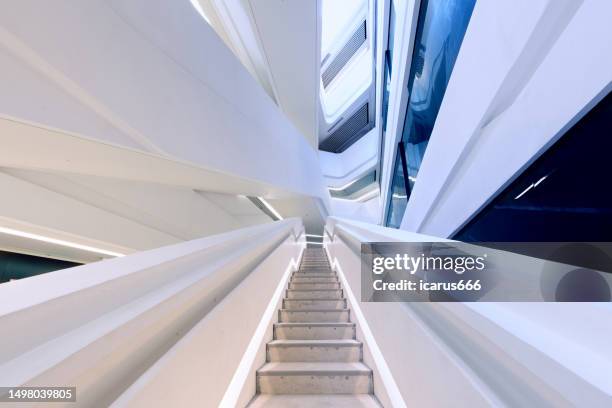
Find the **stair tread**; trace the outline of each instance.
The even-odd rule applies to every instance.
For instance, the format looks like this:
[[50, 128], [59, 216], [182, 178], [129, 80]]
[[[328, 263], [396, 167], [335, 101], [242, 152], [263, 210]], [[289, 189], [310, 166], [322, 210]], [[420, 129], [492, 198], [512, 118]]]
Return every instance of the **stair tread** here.
[[352, 322], [281, 322], [277, 323], [273, 323], [277, 326], [284, 327], [296, 326], [294, 327], [309, 326], [326, 327], [339, 326], [354, 327], [356, 323]]
[[306, 339], [302, 340], [293, 340], [279, 339], [277, 340], [272, 340], [267, 344], [274, 346], [355, 346], [363, 344], [360, 341], [352, 339], [346, 339], [310, 340]]
[[344, 375], [352, 375], [350, 374], [362, 375], [371, 373], [371, 371], [366, 365], [361, 362], [268, 362], [258, 370], [258, 375], [315, 375], [320, 374], [329, 375], [333, 374]]
[[287, 289], [287, 290], [292, 291], [300, 291], [304, 292], [306, 291], [310, 292], [315, 291], [337, 291], [342, 290], [341, 288], [337, 289], [331, 288], [311, 289], [299, 289], [301, 288], [294, 289], [296, 288]]
[[284, 298], [284, 300], [289, 301], [295, 301], [299, 302], [308, 301], [341, 301], [347, 299], [343, 297], [339, 297], [341, 298], [301, 298], [297, 299], [293, 298]]
[[318, 312], [337, 312], [346, 311], [350, 310], [348, 308], [336, 309], [328, 309], [330, 308], [324, 309], [287, 309], [283, 308], [279, 311], [286, 312], [298, 312], [302, 313], [307, 312], [305, 313]]
[[273, 395], [266, 394], [260, 394], [250, 403], [249, 408], [257, 408], [261, 407], [272, 408], [305, 408], [309, 407], [330, 408], [379, 408], [380, 406], [377, 401], [372, 395], [366, 394], [354, 394], [356, 395], [344, 394], [312, 395], [302, 394]]

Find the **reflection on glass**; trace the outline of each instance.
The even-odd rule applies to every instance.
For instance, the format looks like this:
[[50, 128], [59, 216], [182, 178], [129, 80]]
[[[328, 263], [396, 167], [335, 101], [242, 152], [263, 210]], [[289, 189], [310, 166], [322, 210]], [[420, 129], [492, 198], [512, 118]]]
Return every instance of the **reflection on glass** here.
[[396, 19], [393, 1], [391, 1], [390, 10], [387, 49], [384, 56], [384, 69], [383, 92], [382, 120], [383, 126], [383, 131], [386, 131], [387, 120], [390, 89], [392, 69], [393, 53], [395, 29], [395, 19]]
[[[405, 174], [405, 163], [402, 163], [402, 155], [397, 153], [390, 193], [389, 208], [388, 207], [387, 218], [385, 224], [387, 226], [395, 228], [399, 228], [407, 202], [408, 193], [406, 180], [404, 176]], [[397, 150], [401, 149], [401, 145]]]
[[504, 242], [612, 242], [612, 191], [610, 187], [610, 153], [612, 149], [612, 94], [609, 94], [588, 113], [487, 206], [453, 238], [461, 241]]
[[[408, 196], [414, 184], [443, 99], [475, 2], [475, 0], [422, 0], [420, 8], [414, 48], [408, 82], [409, 97], [402, 137], [403, 150], [405, 151], [405, 161], [407, 166]], [[394, 207], [393, 200], [390, 199], [390, 208]], [[396, 212], [405, 207], [405, 203], [400, 206]], [[399, 161], [396, 160], [396, 174]]]
[[409, 98], [402, 139], [404, 143], [407, 157], [408, 173], [412, 181], [416, 178], [442, 102], [443, 97], [471, 15], [475, 0], [429, 0], [422, 3], [418, 23], [413, 60], [408, 86]]

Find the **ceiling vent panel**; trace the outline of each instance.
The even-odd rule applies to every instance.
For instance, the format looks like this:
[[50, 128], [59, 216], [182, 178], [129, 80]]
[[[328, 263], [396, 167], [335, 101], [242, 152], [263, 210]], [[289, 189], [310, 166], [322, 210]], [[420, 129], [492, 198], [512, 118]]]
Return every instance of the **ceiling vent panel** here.
[[[340, 72], [351, 58], [366, 40], [366, 21], [364, 20], [357, 30], [354, 33], [344, 46], [335, 56], [324, 70], [321, 76], [324, 88], [326, 88]], [[324, 62], [329, 59], [329, 55], [325, 58]]]
[[321, 150], [334, 153], [341, 153], [364, 135], [373, 127], [373, 122], [370, 121], [369, 103], [366, 102], [350, 117], [328, 137], [320, 143], [319, 148]]

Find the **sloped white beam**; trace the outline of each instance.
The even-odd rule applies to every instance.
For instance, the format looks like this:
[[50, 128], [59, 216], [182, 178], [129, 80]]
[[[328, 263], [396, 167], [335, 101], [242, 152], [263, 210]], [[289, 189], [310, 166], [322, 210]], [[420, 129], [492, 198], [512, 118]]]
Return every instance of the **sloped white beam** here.
[[[77, 403], [81, 406], [108, 406], [132, 384], [139, 382], [138, 388], [160, 378], [176, 381], [171, 387], [174, 401], [185, 400], [216, 407], [231, 379], [283, 272], [293, 258], [294, 264], [304, 245], [301, 222], [297, 218], [240, 230], [126, 256], [7, 283], [0, 286], [0, 331], [5, 334], [0, 352], [0, 382], [3, 386], [69, 384], [78, 390]], [[131, 397], [151, 398], [163, 390], [156, 386], [156, 393], [130, 393]], [[232, 296], [237, 287], [244, 287], [250, 285], [238, 296]], [[218, 336], [227, 336], [218, 345], [213, 345]], [[146, 371], [157, 363], [163, 368]], [[276, 257], [272, 264], [266, 263], [271, 255]], [[198, 360], [190, 351], [198, 349]], [[240, 320], [245, 312], [250, 318]], [[166, 392], [162, 398], [172, 397]], [[201, 341], [193, 342], [194, 336]]]
[[[3, 156], [0, 165], [144, 179], [158, 179], [162, 182], [211, 191], [272, 196], [301, 195], [319, 197], [328, 206], [317, 154], [188, 1], [174, 2], [155, 0], [77, 2], [62, 0], [49, 4], [26, 0], [2, 8], [0, 15], [0, 56], [10, 62], [1, 66], [0, 73], [14, 82], [10, 92], [0, 94], [0, 114], [18, 121], [58, 129], [54, 134], [46, 133], [36, 126], [29, 129], [5, 122], [2, 127]], [[96, 125], [77, 123], [83, 111], [98, 119]], [[16, 140], [15, 134], [28, 137], [29, 149]], [[64, 130], [93, 140], [63, 136]], [[14, 104], [16, 99], [28, 99], [31, 104]], [[46, 115], [47, 109], [53, 109], [54, 115]]]

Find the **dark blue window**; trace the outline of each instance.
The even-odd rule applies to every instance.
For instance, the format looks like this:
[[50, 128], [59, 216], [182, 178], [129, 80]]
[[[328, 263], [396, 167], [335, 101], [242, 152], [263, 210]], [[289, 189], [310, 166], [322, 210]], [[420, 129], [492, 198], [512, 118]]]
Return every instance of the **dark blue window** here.
[[[414, 184], [443, 99], [450, 77], [476, 0], [422, 0], [420, 8], [408, 82], [408, 90], [409, 96], [401, 142], [403, 144], [404, 160], [407, 166], [406, 180], [408, 185], [406, 201]], [[390, 197], [389, 207], [393, 212], [403, 211], [407, 203], [395, 204]], [[401, 164], [402, 160], [396, 160], [396, 166]], [[398, 173], [397, 166], [394, 173]]]
[[[407, 202], [407, 197], [409, 194], [408, 185], [405, 177], [406, 171], [406, 167], [403, 154], [397, 154], [394, 168], [394, 172], [391, 184], [389, 205], [385, 225], [394, 228], [399, 228], [401, 223], [404, 212]], [[398, 151], [404, 152], [401, 143], [398, 147]]]
[[394, 45], [395, 23], [396, 16], [393, 1], [391, 1], [390, 10], [387, 46], [384, 57], [384, 69], [383, 92], [382, 113], [383, 131], [386, 131], [389, 97], [392, 71], [393, 49]]
[[612, 173], [610, 161], [612, 149], [612, 94], [609, 94], [581, 119], [462, 229], [452, 237], [460, 241], [503, 242], [612, 242]]

